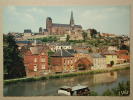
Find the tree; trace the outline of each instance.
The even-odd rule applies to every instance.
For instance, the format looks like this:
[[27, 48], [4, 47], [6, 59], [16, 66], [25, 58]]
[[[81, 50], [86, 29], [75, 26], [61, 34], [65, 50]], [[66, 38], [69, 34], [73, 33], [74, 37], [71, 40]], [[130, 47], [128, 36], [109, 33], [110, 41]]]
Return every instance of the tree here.
[[8, 36], [4, 36], [4, 43], [5, 41], [7, 45], [4, 47], [4, 73], [8, 74], [7, 75], [7, 76], [3, 78], [13, 78], [24, 77], [26, 74], [24, 65], [23, 60], [23, 58], [22, 58], [18, 49], [18, 46], [17, 46], [14, 38], [15, 37], [10, 34], [6, 35]]
[[90, 29], [90, 34], [92, 38], [96, 38], [96, 36], [98, 33], [96, 29]]
[[56, 36], [51, 36], [47, 37], [39, 38], [36, 40], [41, 40], [43, 42], [56, 42], [58, 40]]
[[120, 46], [120, 50], [128, 50], [129, 52], [129, 46], [123, 44], [123, 45]]
[[87, 39], [87, 33], [83, 31], [82, 34], [84, 41], [88, 40]]
[[71, 36], [67, 35], [66, 40], [67, 41], [69, 41], [70, 37]]

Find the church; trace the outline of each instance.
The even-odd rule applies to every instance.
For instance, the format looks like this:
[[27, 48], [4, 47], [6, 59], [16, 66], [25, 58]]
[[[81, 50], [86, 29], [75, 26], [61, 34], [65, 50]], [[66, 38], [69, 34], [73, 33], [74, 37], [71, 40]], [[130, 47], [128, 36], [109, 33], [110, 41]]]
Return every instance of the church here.
[[81, 33], [82, 29], [82, 26], [80, 25], [75, 25], [73, 16], [73, 12], [71, 10], [70, 23], [68, 24], [64, 24], [54, 23], [52, 22], [52, 18], [51, 17], [47, 17], [46, 20], [46, 29], [42, 30], [42, 28], [39, 28], [39, 33], [43, 33], [42, 32], [45, 34], [46, 33], [49, 35], [62, 35], [67, 34], [71, 35], [77, 33]]

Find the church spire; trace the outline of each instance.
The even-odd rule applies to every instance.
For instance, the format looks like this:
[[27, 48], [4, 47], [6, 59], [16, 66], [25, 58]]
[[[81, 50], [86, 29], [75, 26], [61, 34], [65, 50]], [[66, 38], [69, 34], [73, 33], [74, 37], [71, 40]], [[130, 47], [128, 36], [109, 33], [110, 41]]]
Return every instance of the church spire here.
[[74, 21], [73, 16], [73, 12], [71, 11], [70, 23], [70, 26], [74, 26]]

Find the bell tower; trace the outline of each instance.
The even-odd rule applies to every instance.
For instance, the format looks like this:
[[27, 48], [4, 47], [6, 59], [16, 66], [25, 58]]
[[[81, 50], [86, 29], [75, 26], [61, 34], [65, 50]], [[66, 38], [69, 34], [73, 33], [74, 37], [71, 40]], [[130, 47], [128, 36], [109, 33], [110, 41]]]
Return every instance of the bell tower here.
[[74, 28], [74, 23], [73, 12], [71, 11], [70, 24], [70, 30], [73, 30]]
[[46, 22], [46, 29], [47, 29], [49, 34], [52, 34], [52, 19], [49, 17], [47, 17]]

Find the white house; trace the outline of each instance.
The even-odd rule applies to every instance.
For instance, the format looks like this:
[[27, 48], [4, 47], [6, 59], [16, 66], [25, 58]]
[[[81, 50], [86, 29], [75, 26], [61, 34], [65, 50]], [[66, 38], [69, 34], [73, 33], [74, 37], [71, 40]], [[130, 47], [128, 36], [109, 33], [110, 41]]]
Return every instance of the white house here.
[[72, 49], [72, 46], [70, 45], [58, 45], [56, 46], [55, 47], [55, 51], [63, 49]]
[[103, 69], [107, 67], [106, 61], [106, 57], [98, 53], [94, 53], [96, 54], [91, 54], [91, 55], [93, 59], [93, 64], [92, 69]]
[[117, 51], [118, 50], [116, 46], [109, 46], [108, 49], [108, 51]]

